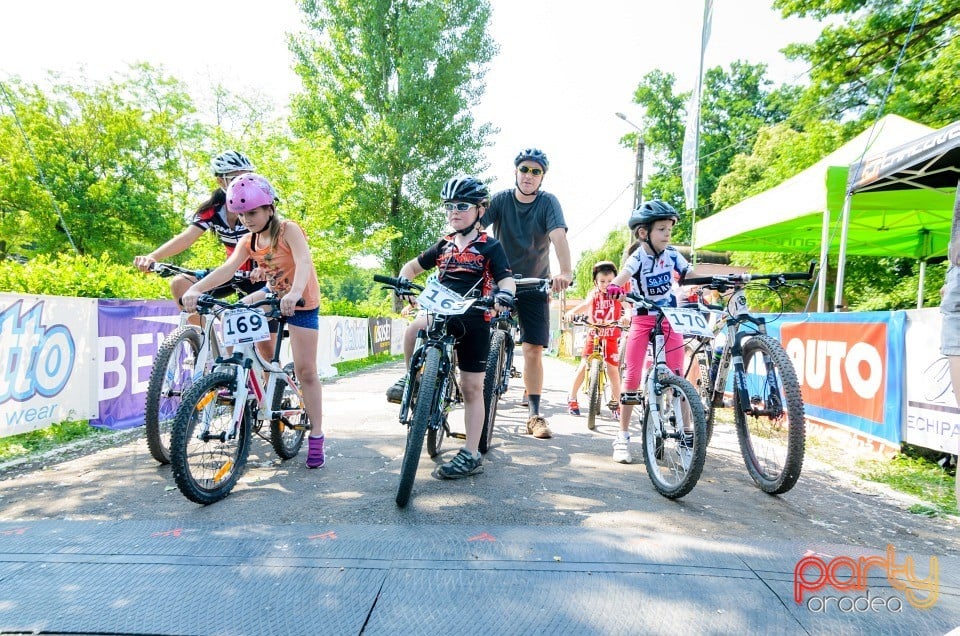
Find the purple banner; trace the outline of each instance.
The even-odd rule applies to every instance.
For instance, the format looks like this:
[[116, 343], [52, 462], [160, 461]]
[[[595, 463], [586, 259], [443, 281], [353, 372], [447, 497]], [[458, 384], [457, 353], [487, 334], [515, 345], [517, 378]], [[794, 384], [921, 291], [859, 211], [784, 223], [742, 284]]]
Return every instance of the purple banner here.
[[165, 336], [179, 325], [179, 312], [173, 301], [100, 300], [98, 308], [98, 330], [100, 381], [99, 390], [99, 418], [90, 420], [90, 425], [114, 429], [124, 429], [142, 425], [145, 411], [145, 397], [154, 357]]

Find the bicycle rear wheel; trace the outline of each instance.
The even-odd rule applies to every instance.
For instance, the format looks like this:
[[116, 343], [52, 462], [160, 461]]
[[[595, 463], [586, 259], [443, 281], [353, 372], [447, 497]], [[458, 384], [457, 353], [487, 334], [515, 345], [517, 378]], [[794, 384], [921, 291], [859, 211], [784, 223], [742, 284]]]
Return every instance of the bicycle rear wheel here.
[[229, 494], [244, 469], [249, 449], [252, 413], [246, 407], [237, 430], [233, 430], [235, 375], [228, 373], [215, 373], [201, 378], [185, 394], [174, 423], [171, 438], [171, 465], [175, 482], [185, 497], [197, 503], [206, 505], [221, 500]]
[[711, 341], [694, 341], [685, 377], [695, 388], [702, 402], [706, 420], [706, 437], [708, 446], [712, 438], [714, 426], [715, 409], [712, 402], [713, 396], [713, 384], [710, 366], [712, 353]]
[[439, 407], [437, 392], [438, 386], [441, 351], [431, 346], [426, 352], [424, 363], [419, 372], [419, 386], [412, 418], [408, 426], [405, 450], [401, 466], [400, 481], [396, 497], [396, 506], [405, 507], [409, 500], [417, 471], [425, 435], [431, 419], [439, 415], [437, 411]]
[[780, 343], [769, 336], [756, 334], [743, 343], [743, 361], [745, 372], [741, 380], [750, 400], [750, 412], [746, 412], [736, 395], [734, 405], [735, 419], [741, 450], [748, 472], [760, 489], [769, 494], [781, 494], [793, 488], [800, 476], [804, 457], [805, 435], [804, 407], [799, 383], [792, 362]]
[[448, 420], [449, 414], [455, 404], [462, 401], [459, 394], [456, 364], [456, 353], [454, 352], [448, 379], [445, 386], [440, 419], [437, 427], [430, 426], [427, 430], [427, 443], [428, 455], [433, 458], [440, 454], [444, 440], [450, 435], [450, 428]]
[[601, 381], [602, 365], [603, 361], [594, 357], [590, 362], [588, 370], [588, 405], [587, 428], [593, 431], [596, 427], [596, 419], [600, 413], [602, 404], [603, 390]]
[[662, 495], [671, 499], [679, 498], [689, 493], [695, 486], [701, 474], [705, 461], [707, 443], [705, 418], [701, 401], [694, 387], [685, 379], [669, 374], [659, 382], [662, 390], [659, 395], [650, 396], [656, 403], [659, 413], [659, 423], [652, 412], [648, 401], [644, 408], [642, 428], [644, 459], [648, 475], [656, 490]]
[[484, 407], [484, 422], [479, 444], [479, 450], [482, 454], [487, 452], [492, 442], [494, 425], [496, 419], [500, 395], [506, 383], [509, 374], [507, 349], [507, 334], [503, 331], [498, 329], [493, 332], [490, 342], [490, 347], [486, 364], [483, 389]]
[[170, 464], [170, 434], [175, 416], [185, 393], [192, 383], [195, 371], [194, 366], [200, 350], [202, 338], [196, 326], [186, 325], [170, 333], [164, 340], [155, 356], [146, 394], [144, 423], [148, 448], [152, 457], [161, 464]]
[[[304, 409], [300, 412], [291, 418], [278, 416], [271, 420], [270, 431], [270, 441], [277, 455], [284, 460], [293, 458], [297, 455], [302, 445], [305, 434], [310, 427], [309, 417]], [[272, 411], [278, 411], [304, 408], [300, 396], [283, 378], [278, 378], [273, 400]], [[284, 368], [285, 373], [299, 386], [296, 377], [293, 363], [288, 363]]]

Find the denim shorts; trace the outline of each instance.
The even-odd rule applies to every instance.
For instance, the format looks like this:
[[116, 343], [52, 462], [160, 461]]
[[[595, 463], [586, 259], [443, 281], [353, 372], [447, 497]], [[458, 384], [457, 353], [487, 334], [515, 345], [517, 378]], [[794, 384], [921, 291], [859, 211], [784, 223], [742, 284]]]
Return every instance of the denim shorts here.
[[960, 267], [953, 266], [948, 269], [945, 281], [945, 292], [941, 301], [940, 310], [942, 317], [941, 344], [940, 350], [943, 355], [952, 356], [960, 356]]
[[315, 308], [308, 310], [296, 310], [292, 316], [287, 317], [286, 324], [298, 327], [316, 330], [319, 330], [319, 308]]

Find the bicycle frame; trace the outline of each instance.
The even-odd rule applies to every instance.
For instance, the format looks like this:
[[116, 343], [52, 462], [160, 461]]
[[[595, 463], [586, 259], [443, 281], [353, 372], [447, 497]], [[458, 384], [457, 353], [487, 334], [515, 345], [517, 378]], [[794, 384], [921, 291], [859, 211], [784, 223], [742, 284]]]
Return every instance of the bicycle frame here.
[[[282, 390], [282, 385], [273, 380], [280, 379], [295, 392], [302, 406], [303, 401], [300, 389], [279, 363], [286, 321], [285, 317], [276, 312], [279, 318], [278, 329], [271, 359], [267, 360], [263, 358], [253, 342], [247, 342], [237, 345], [229, 358], [217, 357], [214, 364], [220, 369], [225, 371], [227, 366], [232, 366], [235, 376], [234, 405], [231, 430], [235, 436], [247, 408], [255, 406], [254, 418], [260, 422], [275, 419], [286, 419], [304, 412], [303, 407], [278, 411], [272, 411], [275, 391]], [[268, 299], [248, 306], [251, 310], [263, 304], [271, 304], [272, 300]], [[198, 432], [198, 437], [204, 437], [208, 431], [206, 423]], [[210, 303], [222, 307], [227, 304], [211, 299]], [[198, 313], [205, 311], [198, 305]]]

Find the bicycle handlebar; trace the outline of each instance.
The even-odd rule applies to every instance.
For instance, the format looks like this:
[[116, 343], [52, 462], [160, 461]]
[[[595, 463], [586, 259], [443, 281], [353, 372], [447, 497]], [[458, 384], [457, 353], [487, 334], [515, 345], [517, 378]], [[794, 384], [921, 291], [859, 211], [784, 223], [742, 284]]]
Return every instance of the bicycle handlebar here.
[[610, 328], [622, 328], [622, 325], [616, 322], [596, 323], [589, 320], [589, 316], [582, 314], [575, 314], [570, 322], [573, 324], [582, 324], [587, 326], [601, 329]]
[[[400, 278], [375, 274], [373, 277], [374, 281], [382, 284], [387, 288], [392, 288], [400, 295], [411, 295], [415, 292], [419, 292], [424, 290], [424, 286], [408, 281], [401, 284]], [[476, 298], [472, 307], [483, 308], [492, 308], [496, 301], [492, 296], [485, 296]]]
[[[225, 309], [234, 309], [238, 308], [253, 309], [269, 306], [271, 310], [263, 313], [268, 317], [273, 318], [281, 318], [282, 316], [279, 311], [280, 297], [270, 293], [265, 299], [252, 303], [237, 302], [233, 303], [222, 300], [208, 294], [201, 294], [197, 300], [197, 313], [204, 313], [214, 307], [219, 307]], [[301, 297], [296, 304], [299, 307], [305, 305], [305, 301]]]
[[[150, 265], [149, 271], [165, 278], [179, 274], [183, 274], [194, 277], [198, 280], [202, 279], [215, 269], [214, 268], [194, 269], [187, 268], [169, 263], [159, 262], [155, 262]], [[232, 283], [236, 283], [246, 281], [250, 276], [250, 271], [241, 270], [237, 270], [233, 275]]]
[[552, 281], [547, 279], [528, 277], [520, 277], [515, 275], [514, 278], [518, 295], [522, 293], [539, 292], [545, 295], [549, 295], [552, 287]]
[[752, 274], [748, 273], [738, 274], [727, 274], [705, 277], [687, 278], [683, 280], [683, 285], [697, 285], [711, 288], [741, 285], [756, 280], [768, 280], [776, 286], [780, 286], [791, 280], [810, 280], [816, 267], [816, 262], [811, 262], [808, 272], [795, 272], [764, 274]]

